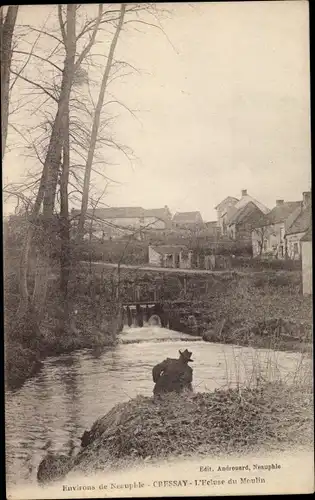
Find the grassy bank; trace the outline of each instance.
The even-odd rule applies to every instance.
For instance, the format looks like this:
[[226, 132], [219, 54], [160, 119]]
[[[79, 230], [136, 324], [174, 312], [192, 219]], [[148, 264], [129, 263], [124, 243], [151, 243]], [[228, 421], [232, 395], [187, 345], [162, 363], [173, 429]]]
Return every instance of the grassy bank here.
[[114, 322], [105, 329], [92, 326], [87, 322], [85, 325], [81, 324], [79, 329], [70, 328], [66, 335], [61, 336], [57, 334], [55, 329], [44, 326], [41, 330], [41, 334], [36, 346], [26, 347], [24, 341], [14, 341], [8, 340], [5, 344], [5, 361], [6, 385], [7, 389], [16, 389], [22, 386], [25, 381], [37, 373], [42, 368], [42, 362], [46, 357], [69, 353], [79, 349], [102, 349], [115, 344], [116, 340], [116, 332]]
[[138, 396], [114, 407], [104, 416], [95, 421], [91, 428], [84, 433], [81, 439], [81, 447], [76, 456], [69, 458], [64, 455], [48, 456], [42, 461], [40, 468], [40, 482], [48, 482], [54, 479], [60, 479], [71, 473], [89, 474], [101, 471], [117, 469], [133, 464], [189, 456], [225, 457], [229, 455], [245, 455], [293, 450], [313, 450], [313, 386], [311, 357], [304, 355], [290, 372], [281, 371], [276, 355], [269, 358], [255, 356], [252, 361], [252, 369], [245, 369], [245, 378], [242, 374], [243, 358], [235, 355], [233, 366], [226, 367], [226, 382], [218, 390], [205, 393], [198, 392], [178, 394], [172, 393], [154, 397]]
[[101, 349], [115, 344], [117, 333], [121, 330], [120, 314], [116, 303], [109, 301], [100, 303], [91, 299], [86, 290], [82, 292], [82, 287], [75, 290], [77, 284], [72, 281], [69, 296], [70, 321], [65, 332], [60, 333], [59, 327], [62, 305], [58, 299], [58, 283], [52, 281], [49, 285], [45, 315], [39, 327], [35, 318], [27, 322], [22, 319], [19, 321], [15, 313], [18, 306], [18, 293], [14, 293], [17, 281], [11, 277], [11, 282], [7, 281], [6, 300], [9, 304], [5, 309], [6, 313], [5, 324], [5, 382], [8, 389], [17, 389], [29, 378], [38, 372], [42, 365], [42, 361], [48, 356], [53, 356], [72, 352], [79, 349]]
[[312, 447], [313, 438], [312, 429], [312, 391], [310, 387], [299, 388], [289, 387], [279, 382], [254, 388], [232, 389], [210, 393], [198, 393], [187, 396], [170, 394], [157, 399], [140, 396], [126, 403], [117, 406], [102, 418], [96, 421], [89, 433], [90, 443], [78, 453], [72, 464], [72, 470], [87, 472], [114, 467], [120, 462], [126, 460], [149, 460], [165, 458], [172, 456], [186, 456], [192, 454], [204, 454], [213, 456], [239, 453], [243, 454], [262, 449], [279, 451], [292, 447], [307, 448]]
[[12, 343], [6, 343], [5, 348], [5, 384], [8, 389], [15, 389], [19, 387], [29, 378], [38, 373], [42, 366], [42, 361], [39, 353], [31, 349], [23, 347], [22, 343], [14, 342]]

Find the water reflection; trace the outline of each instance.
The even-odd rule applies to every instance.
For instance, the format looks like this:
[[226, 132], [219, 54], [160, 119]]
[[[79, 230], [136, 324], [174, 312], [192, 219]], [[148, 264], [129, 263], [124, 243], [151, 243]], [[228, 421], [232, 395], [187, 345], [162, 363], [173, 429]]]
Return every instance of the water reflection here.
[[116, 404], [140, 394], [148, 396], [152, 395], [153, 384], [151, 376], [152, 366], [167, 357], [177, 357], [184, 341], [188, 343], [187, 348], [194, 354], [194, 387], [196, 391], [211, 391], [218, 387], [248, 382], [258, 374], [274, 378], [292, 375], [300, 362], [301, 355], [294, 353], [270, 353], [270, 351], [216, 344], [205, 343], [198, 338], [154, 326], [145, 328], [128, 327], [121, 335], [120, 342], [117, 346], [100, 351], [83, 350], [72, 354], [47, 359], [41, 372], [17, 391], [7, 394], [6, 405], [7, 474], [9, 483], [18, 483], [24, 479], [33, 480], [38, 464], [48, 449], [68, 452], [72, 440], [77, 446], [83, 431], [91, 427], [95, 419], [105, 414]]

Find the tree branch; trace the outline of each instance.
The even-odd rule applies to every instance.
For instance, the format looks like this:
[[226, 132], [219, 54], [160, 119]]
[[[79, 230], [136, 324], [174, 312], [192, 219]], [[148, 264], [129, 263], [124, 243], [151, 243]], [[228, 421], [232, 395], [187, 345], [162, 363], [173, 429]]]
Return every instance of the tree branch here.
[[63, 21], [62, 14], [62, 5], [58, 4], [58, 16], [60, 28], [64, 45], [66, 46], [67, 41], [67, 37], [65, 29], [65, 22]]
[[80, 55], [77, 60], [75, 64], [75, 71], [78, 69], [81, 63], [86, 56], [89, 52], [95, 41], [96, 36], [100, 23], [102, 15], [103, 9], [103, 4], [99, 4], [99, 11], [98, 16], [96, 20], [94, 29], [89, 42]]
[[18, 73], [14, 72], [16, 71], [11, 70], [12, 73], [16, 75], [23, 80], [40, 89], [45, 93], [52, 99], [56, 102], [58, 103], [59, 101], [56, 97], [49, 92], [41, 85], [37, 83], [32, 81]]

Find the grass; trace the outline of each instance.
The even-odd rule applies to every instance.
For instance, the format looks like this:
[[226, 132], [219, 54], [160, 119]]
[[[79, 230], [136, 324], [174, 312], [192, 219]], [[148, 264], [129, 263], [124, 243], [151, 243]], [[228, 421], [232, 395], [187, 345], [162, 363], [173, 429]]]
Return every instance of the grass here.
[[301, 353], [297, 359], [294, 370], [287, 371], [285, 366], [280, 365], [279, 352], [272, 350], [260, 350], [254, 349], [244, 351], [232, 346], [230, 364], [227, 359], [225, 350], [222, 350], [225, 363], [225, 383], [220, 389], [228, 389], [235, 388], [241, 391], [243, 387], [248, 388], [258, 389], [266, 384], [279, 383], [287, 387], [298, 390], [304, 387], [310, 387], [312, 382], [312, 356], [309, 352]]
[[91, 471], [118, 468], [120, 463], [150, 461], [172, 457], [182, 457], [194, 455], [221, 456], [250, 453], [262, 450], [284, 451], [288, 449], [311, 449], [313, 441], [313, 391], [311, 358], [302, 355], [297, 362], [295, 369], [288, 374], [283, 373], [276, 356], [271, 353], [255, 355], [252, 360], [252, 369], [244, 374], [245, 359], [235, 352], [232, 364], [226, 363], [226, 382], [223, 386], [211, 393], [188, 393], [180, 395], [172, 393], [156, 398], [139, 396], [115, 407], [106, 415], [95, 422], [88, 434], [88, 443], [73, 460], [72, 471], [79, 471], [87, 473]]

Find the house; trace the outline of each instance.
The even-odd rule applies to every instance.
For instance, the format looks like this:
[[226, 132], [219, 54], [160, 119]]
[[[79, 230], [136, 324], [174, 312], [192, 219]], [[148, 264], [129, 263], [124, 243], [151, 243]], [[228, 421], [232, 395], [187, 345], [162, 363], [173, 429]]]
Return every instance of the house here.
[[300, 243], [301, 239], [305, 234], [311, 226], [312, 222], [311, 192], [303, 192], [303, 200], [301, 210], [298, 216], [287, 230], [285, 235], [287, 252], [287, 256], [291, 259], [296, 260], [301, 258], [301, 247]]
[[[126, 235], [134, 235], [140, 240], [143, 230], [148, 230], [152, 229], [157, 230], [165, 229], [171, 226], [171, 214], [167, 206], [163, 208], [157, 209], [144, 209], [141, 207], [117, 207], [88, 209], [86, 216], [86, 233], [85, 238], [89, 237], [91, 233], [96, 238], [103, 239], [120, 238]], [[71, 210], [71, 216], [74, 222], [77, 220], [81, 210]]]
[[148, 229], [161, 230], [170, 229], [172, 224], [172, 217], [169, 209], [166, 205], [162, 208], [150, 209], [144, 209], [143, 219], [141, 222], [143, 228]]
[[240, 199], [229, 196], [228, 196], [214, 208], [217, 212], [217, 219], [218, 225], [220, 229], [221, 234], [224, 235], [226, 234], [226, 219], [227, 219], [226, 215], [230, 208], [231, 209], [239, 200]]
[[204, 233], [206, 234], [204, 235], [217, 237], [220, 233], [220, 228], [217, 221], [210, 221], [204, 223]]
[[254, 198], [248, 194], [246, 189], [243, 189], [241, 193], [241, 198], [239, 199], [231, 197], [230, 196], [226, 198], [218, 205], [214, 208], [217, 210], [218, 223], [221, 229], [221, 235], [228, 235], [228, 227], [231, 221], [240, 209], [244, 208], [247, 204], [251, 203], [255, 205], [263, 214], [267, 214], [270, 211], [267, 207]]
[[174, 216], [173, 217], [173, 227], [184, 229], [188, 229], [195, 226], [203, 226], [203, 220], [200, 212], [198, 211], [194, 211], [190, 212], [176, 212]]
[[308, 230], [300, 240], [301, 247], [302, 265], [302, 277], [303, 295], [312, 295], [312, 227], [310, 226]]
[[273, 209], [254, 225], [252, 232], [252, 240], [253, 256], [272, 256], [276, 258], [286, 258], [286, 247], [285, 234], [287, 230], [292, 224], [300, 213], [302, 205], [302, 202], [298, 201], [292, 202], [284, 202], [284, 200], [277, 200], [276, 205]]
[[234, 214], [230, 219], [228, 223], [227, 230], [227, 234], [232, 240], [251, 242], [253, 226], [265, 215], [260, 208], [255, 204], [251, 201], [246, 204], [237, 210]]
[[187, 246], [181, 245], [149, 245], [148, 250], [148, 256], [149, 264], [153, 266], [163, 267], [178, 268], [188, 269], [191, 268], [191, 262], [192, 252], [188, 250]]

